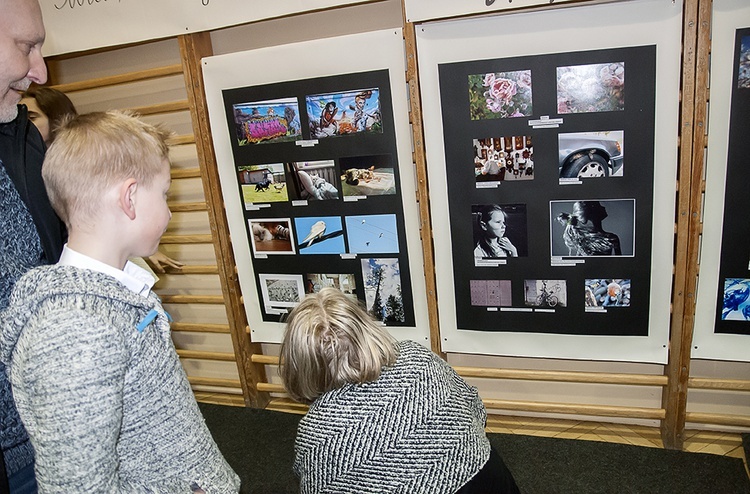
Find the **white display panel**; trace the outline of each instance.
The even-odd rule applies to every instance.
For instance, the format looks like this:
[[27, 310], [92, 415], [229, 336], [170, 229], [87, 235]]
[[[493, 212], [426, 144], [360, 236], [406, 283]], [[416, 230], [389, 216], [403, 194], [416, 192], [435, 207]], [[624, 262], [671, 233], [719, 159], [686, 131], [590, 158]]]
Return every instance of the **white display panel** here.
[[[434, 238], [442, 351], [518, 356], [666, 363], [669, 335], [669, 315], [673, 259], [674, 223], [680, 72], [682, 3], [651, 0], [561, 9], [543, 12], [511, 14], [486, 18], [421, 25], [416, 28]], [[475, 60], [495, 59], [656, 45], [654, 184], [651, 241], [651, 271], [647, 336], [576, 335], [527, 332], [458, 330], [455, 302], [450, 217], [447, 198], [448, 182], [442, 120], [438, 65]], [[539, 175], [539, 164], [535, 163], [535, 175]], [[581, 29], [581, 19], [585, 19], [586, 29]]]
[[[259, 292], [255, 279], [253, 251], [246, 230], [245, 206], [238, 193], [237, 165], [233, 153], [234, 129], [230, 130], [223, 93], [241, 88], [263, 87], [273, 89], [273, 85], [281, 85], [318, 78], [353, 77], [368, 71], [386, 71], [390, 87], [396, 150], [399, 171], [406, 245], [398, 245], [407, 251], [411, 286], [403, 286], [404, 291], [408, 290], [413, 300], [414, 326], [388, 326], [389, 331], [398, 339], [409, 339], [429, 345], [429, 327], [421, 246], [408, 112], [407, 88], [404, 77], [406, 67], [401, 29], [394, 29], [279, 46], [203, 59], [203, 67], [211, 128], [232, 241], [253, 342], [280, 343], [285, 324], [264, 320], [260, 305], [269, 294]], [[314, 139], [298, 140], [296, 148], [319, 145]], [[350, 245], [349, 253], [341, 257], [359, 256]], [[349, 202], [337, 201], [339, 209], [344, 210]], [[279, 60], [293, 60], [295, 63], [277, 63]], [[341, 136], [332, 139], [345, 140], [351, 137]], [[295, 286], [292, 279], [286, 283]], [[276, 144], [259, 144], [264, 147]], [[325, 163], [312, 166], [324, 167]]]
[[692, 358], [721, 360], [750, 361], [750, 336], [741, 334], [720, 334], [714, 332], [718, 306], [717, 291], [720, 283], [719, 276], [725, 197], [725, 185], [729, 140], [730, 109], [734, 83], [733, 79], [736, 29], [750, 28], [750, 5], [744, 0], [715, 0], [713, 6], [712, 47], [711, 51], [710, 106], [708, 126], [708, 146], [702, 240], [700, 256], [700, 273], [696, 303], [695, 326], [693, 339]]

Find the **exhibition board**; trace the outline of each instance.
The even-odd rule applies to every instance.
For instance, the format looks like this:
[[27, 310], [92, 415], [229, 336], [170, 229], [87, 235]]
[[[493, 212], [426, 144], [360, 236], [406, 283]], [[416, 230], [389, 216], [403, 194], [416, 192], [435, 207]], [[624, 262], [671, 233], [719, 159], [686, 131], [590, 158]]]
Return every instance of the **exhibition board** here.
[[[416, 30], [434, 238], [440, 324], [442, 351], [503, 355], [664, 363], [667, 355], [673, 248], [682, 4], [650, 0], [530, 12], [418, 25]], [[606, 160], [596, 145], [584, 144], [581, 152], [567, 156], [568, 143], [580, 140], [618, 141]], [[506, 245], [494, 253], [480, 252], [481, 236], [490, 234]], [[579, 21], [584, 7], [587, 27], [582, 37]], [[490, 224], [500, 216], [503, 224], [492, 235]], [[504, 211], [490, 218], [491, 206]], [[596, 300], [600, 288], [605, 296]]]
[[[317, 292], [322, 286], [334, 286], [364, 303], [370, 313], [400, 339], [411, 339], [429, 345], [429, 333], [408, 116], [403, 37], [400, 28], [286, 45], [206, 58], [203, 63], [211, 127], [234, 252], [253, 342], [280, 342], [287, 314], [306, 294]], [[278, 59], [296, 59], [296, 64], [275, 64]]]
[[750, 316], [747, 308], [750, 291], [750, 224], [747, 220], [747, 185], [748, 181], [747, 154], [750, 147], [747, 137], [750, 126], [750, 18], [750, 7], [744, 0], [715, 0], [713, 4], [713, 14], [710, 83], [711, 91], [708, 127], [708, 143], [703, 224], [692, 358], [717, 360], [750, 361]]

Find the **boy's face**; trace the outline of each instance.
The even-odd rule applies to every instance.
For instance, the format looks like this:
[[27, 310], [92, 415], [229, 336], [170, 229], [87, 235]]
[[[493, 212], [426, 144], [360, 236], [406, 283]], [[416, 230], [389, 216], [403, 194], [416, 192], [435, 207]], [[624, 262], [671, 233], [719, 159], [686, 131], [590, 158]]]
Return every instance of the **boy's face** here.
[[171, 218], [171, 213], [167, 204], [167, 196], [171, 183], [169, 162], [164, 159], [162, 169], [149, 184], [141, 184], [137, 192], [138, 196], [136, 217], [140, 219], [141, 245], [144, 249], [142, 257], [149, 256], [157, 251], [161, 236], [163, 235]]

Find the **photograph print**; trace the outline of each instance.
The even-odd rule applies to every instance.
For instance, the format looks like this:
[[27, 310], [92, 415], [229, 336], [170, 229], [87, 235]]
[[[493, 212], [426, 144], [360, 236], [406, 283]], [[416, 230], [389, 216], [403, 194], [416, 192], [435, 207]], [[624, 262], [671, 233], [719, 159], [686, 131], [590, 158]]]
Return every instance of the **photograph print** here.
[[630, 307], [631, 279], [585, 279], [585, 308], [618, 307]]
[[366, 309], [371, 316], [387, 325], [396, 325], [403, 324], [406, 320], [403, 302], [400, 266], [397, 258], [367, 258], [361, 260], [361, 264], [364, 283]]
[[357, 254], [373, 254], [377, 253], [384, 254], [396, 254], [400, 253], [398, 238], [397, 219], [395, 214], [381, 214], [377, 215], [364, 215], [346, 216], [345, 221], [350, 253]]
[[744, 278], [725, 278], [724, 283], [723, 300], [721, 314], [721, 320], [750, 321], [750, 279]]
[[397, 187], [393, 161], [391, 155], [375, 155], [373, 156], [365, 156], [343, 157], [339, 159], [341, 185], [344, 197], [360, 197], [396, 194]]
[[512, 306], [512, 284], [511, 280], [485, 280], [471, 279], [470, 286], [471, 306], [501, 307], [508, 307]]
[[740, 50], [737, 83], [737, 87], [740, 89], [750, 89], [750, 36], [746, 35], [741, 37], [740, 44]]
[[620, 60], [607, 63], [567, 66], [557, 67], [557, 114], [622, 111], [625, 109], [624, 93], [625, 79], [625, 63]]
[[341, 217], [335, 216], [316, 216], [312, 217], [298, 217], [294, 218], [295, 228], [299, 238], [299, 242], [298, 249], [300, 254], [342, 254], [346, 252]]
[[533, 115], [532, 98], [532, 79], [531, 70], [522, 70], [518, 71], [496, 72], [468, 75], [470, 119], [475, 120], [525, 117]]
[[336, 178], [338, 174], [334, 160], [322, 160], [318, 161], [308, 161], [292, 162], [290, 165], [290, 173], [294, 180], [294, 190], [291, 197], [295, 200], [324, 200], [339, 199], [340, 195], [337, 186]]
[[295, 249], [294, 236], [290, 224], [290, 218], [270, 218], [266, 219], [251, 219], [247, 222], [251, 232], [250, 236], [253, 253], [256, 255], [288, 255], [295, 254]]
[[294, 307], [299, 304], [304, 297], [303, 281], [301, 275], [279, 274], [259, 274], [259, 278], [264, 306], [264, 310], [268, 313], [273, 313], [286, 312], [286, 309]]
[[237, 166], [238, 180], [241, 186], [243, 200], [246, 210], [250, 206], [256, 203], [284, 202], [289, 200], [283, 163], [271, 163], [273, 164], [253, 165], [245, 165]]
[[559, 257], [622, 256], [627, 257], [634, 257], [635, 199], [610, 199], [606, 200], [551, 201], [550, 202], [551, 257]]
[[559, 176], [561, 180], [566, 179], [576, 180], [586, 178], [617, 177], [623, 176], [623, 164], [624, 158], [623, 137], [624, 131], [607, 131], [564, 133], [558, 134], [559, 168]]
[[305, 277], [305, 294], [317, 293], [324, 288], [329, 287], [335, 288], [343, 292], [344, 294], [356, 299], [356, 283], [354, 274], [348, 273], [341, 274], [321, 273], [308, 273]]
[[378, 88], [365, 89], [305, 96], [308, 116], [310, 133], [312, 138], [321, 138], [360, 133], [382, 133], [382, 120], [380, 104], [380, 93]]
[[498, 136], [489, 138], [473, 139], [474, 155], [474, 175], [477, 183], [525, 180], [532, 180], [534, 176], [534, 162], [532, 136]]
[[235, 132], [238, 143], [241, 146], [264, 143], [272, 143], [294, 141], [301, 138], [301, 129], [298, 103], [295, 97], [262, 101], [233, 104]]
[[566, 280], [528, 279], [524, 281], [524, 299], [525, 305], [531, 307], [552, 309], [558, 307], [567, 307], [567, 295]]
[[526, 257], [528, 253], [526, 204], [472, 204], [473, 246], [474, 259], [492, 259], [514, 257]]

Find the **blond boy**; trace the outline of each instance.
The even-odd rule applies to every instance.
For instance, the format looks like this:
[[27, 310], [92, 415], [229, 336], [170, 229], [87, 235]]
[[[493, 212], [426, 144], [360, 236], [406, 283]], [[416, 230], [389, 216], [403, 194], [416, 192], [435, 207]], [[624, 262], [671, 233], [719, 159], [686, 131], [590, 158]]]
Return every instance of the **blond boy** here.
[[36, 473], [40, 492], [182, 492], [237, 493], [240, 480], [225, 461], [207, 430], [171, 341], [168, 317], [151, 288], [153, 277], [127, 260], [154, 254], [171, 217], [166, 201], [170, 180], [166, 133], [128, 114], [115, 111], [77, 116], [61, 129], [46, 156], [42, 172], [52, 205], [69, 229], [69, 238], [58, 265], [33, 269], [18, 281], [0, 327], [0, 360], [7, 366], [17, 405], [36, 452]]

